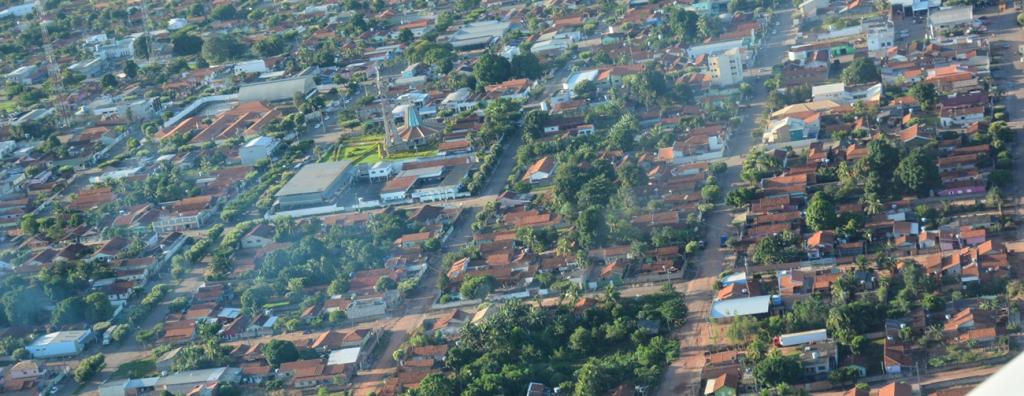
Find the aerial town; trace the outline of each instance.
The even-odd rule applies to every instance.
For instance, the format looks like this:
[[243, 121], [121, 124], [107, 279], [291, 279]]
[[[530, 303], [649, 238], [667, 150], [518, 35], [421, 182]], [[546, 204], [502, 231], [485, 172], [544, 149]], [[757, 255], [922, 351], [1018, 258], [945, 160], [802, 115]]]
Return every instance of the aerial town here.
[[1024, 31], [1023, 3], [1006, 0], [324, 0], [107, 0], [2, 0], [0, 18], [0, 395], [195, 396], [285, 395], [392, 396], [695, 396], [765, 395], [906, 396], [1023, 395], [1024, 345], [1024, 176], [1015, 161], [1024, 151]]

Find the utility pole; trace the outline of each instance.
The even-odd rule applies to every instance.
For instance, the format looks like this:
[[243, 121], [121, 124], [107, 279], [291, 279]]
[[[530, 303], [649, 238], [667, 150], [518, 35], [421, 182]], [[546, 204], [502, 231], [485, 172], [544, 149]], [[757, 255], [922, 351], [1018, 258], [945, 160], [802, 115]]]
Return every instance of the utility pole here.
[[44, 51], [47, 61], [47, 69], [48, 77], [51, 79], [56, 91], [50, 98], [58, 116], [58, 125], [63, 128], [67, 128], [70, 124], [67, 105], [65, 101], [65, 88], [59, 72], [59, 67], [53, 53], [52, 42], [48, 30], [47, 18], [50, 14], [45, 10], [40, 14], [41, 19], [40, 23], [43, 37], [44, 46]]
[[152, 51], [150, 39], [150, 31], [153, 26], [148, 9], [148, 5], [146, 0], [141, 0], [142, 6], [142, 10], [144, 18], [143, 34], [140, 38], [144, 40], [147, 48], [146, 59], [148, 61], [150, 57]]
[[376, 75], [376, 84], [378, 91], [378, 96], [381, 101], [381, 110], [383, 119], [385, 136], [384, 137], [382, 158], [388, 156], [390, 151], [390, 146], [394, 141], [397, 138], [393, 123], [388, 99], [384, 90], [380, 74], [379, 66], [375, 67]]

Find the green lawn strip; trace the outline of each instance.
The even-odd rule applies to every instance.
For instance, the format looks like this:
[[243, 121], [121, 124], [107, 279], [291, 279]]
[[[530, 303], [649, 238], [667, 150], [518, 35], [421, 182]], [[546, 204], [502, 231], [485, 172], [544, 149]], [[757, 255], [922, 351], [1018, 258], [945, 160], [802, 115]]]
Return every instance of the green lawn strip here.
[[157, 374], [157, 371], [154, 359], [146, 359], [142, 360], [135, 360], [121, 365], [112, 375], [111, 379], [136, 378], [142, 378]]

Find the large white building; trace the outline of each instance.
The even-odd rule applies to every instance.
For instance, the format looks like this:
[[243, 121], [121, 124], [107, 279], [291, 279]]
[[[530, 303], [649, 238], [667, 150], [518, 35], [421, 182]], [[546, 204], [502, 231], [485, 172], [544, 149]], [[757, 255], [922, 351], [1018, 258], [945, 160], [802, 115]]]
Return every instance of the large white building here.
[[743, 61], [742, 56], [737, 48], [733, 48], [718, 54], [710, 56], [709, 60], [713, 84], [720, 86], [729, 86], [737, 84], [743, 81]]
[[264, 159], [269, 158], [278, 145], [277, 139], [265, 136], [261, 136], [253, 139], [240, 148], [239, 153], [242, 165], [251, 165]]
[[129, 37], [119, 40], [109, 40], [105, 42], [94, 45], [94, 56], [107, 59], [113, 59], [130, 58], [134, 57], [134, 47], [135, 37]]
[[895, 44], [895, 30], [891, 21], [884, 21], [879, 23], [867, 24], [864, 28], [867, 41], [868, 52], [873, 55], [884, 51]]
[[965, 29], [971, 26], [973, 19], [973, 10], [972, 6], [958, 6], [941, 9], [931, 12], [928, 17], [928, 28], [929, 38], [934, 39], [942, 37], [946, 32], [958, 29]]
[[0, 12], [0, 19], [10, 17], [22, 17], [33, 13], [36, 3], [35, 1], [31, 1], [23, 4], [10, 7]]
[[296, 76], [288, 78], [254, 83], [243, 85], [239, 88], [238, 95], [238, 100], [241, 102], [262, 101], [267, 102], [272, 102], [292, 99], [295, 93], [299, 93], [305, 95], [315, 89], [316, 85], [312, 73], [307, 69]]
[[44, 335], [36, 339], [33, 343], [25, 348], [35, 359], [56, 357], [73, 356], [82, 352], [88, 342], [92, 340], [93, 334], [91, 330], [87, 329], [86, 330], [66, 331], [55, 332]]

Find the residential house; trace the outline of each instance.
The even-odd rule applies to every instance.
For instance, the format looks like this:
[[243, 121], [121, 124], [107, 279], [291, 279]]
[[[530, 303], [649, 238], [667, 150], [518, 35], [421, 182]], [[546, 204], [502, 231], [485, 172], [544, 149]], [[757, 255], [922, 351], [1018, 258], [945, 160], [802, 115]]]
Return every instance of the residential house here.
[[152, 223], [154, 231], [162, 234], [179, 231], [201, 228], [205, 223], [213, 214], [217, 201], [212, 195], [203, 195], [201, 196], [187, 198], [173, 202], [162, 210], [159, 218]]
[[260, 223], [253, 228], [241, 238], [241, 244], [243, 248], [248, 249], [262, 248], [274, 242], [275, 240], [275, 228], [271, 225], [264, 223]]
[[717, 377], [708, 380], [705, 387], [704, 395], [717, 396], [733, 396], [737, 395], [738, 389], [738, 384], [739, 380], [737, 375], [732, 373], [723, 373]]
[[554, 176], [555, 167], [556, 167], [554, 156], [544, 156], [532, 164], [523, 174], [522, 180], [534, 184], [544, 182]]

